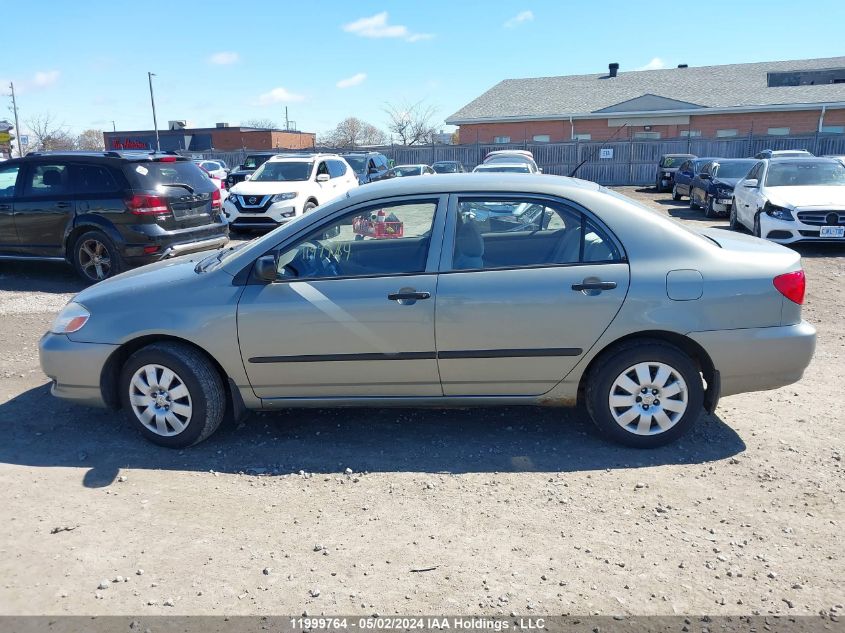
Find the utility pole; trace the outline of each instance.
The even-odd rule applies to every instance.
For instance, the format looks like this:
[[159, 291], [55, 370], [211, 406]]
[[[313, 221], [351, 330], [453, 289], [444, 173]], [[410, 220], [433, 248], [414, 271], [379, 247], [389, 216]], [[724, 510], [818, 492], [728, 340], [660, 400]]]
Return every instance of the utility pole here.
[[288, 108], [289, 107], [285, 106], [285, 131], [289, 130]]
[[116, 121], [112, 120], [113, 126], [113, 132], [116, 132], [116, 127], [115, 122]]
[[152, 77], [156, 75], [148, 71], [148, 77], [150, 93], [152, 109], [155, 130], [156, 142], [156, 151], [159, 152], [161, 151], [160, 144], [159, 133], [157, 125], [156, 113], [153, 90], [152, 81]]
[[18, 112], [15, 95], [14, 86], [13, 82], [10, 82], [11, 96], [13, 107], [15, 123], [15, 127], [17, 146], [19, 157], [23, 157], [23, 152], [21, 140], [21, 132], [19, 124]]

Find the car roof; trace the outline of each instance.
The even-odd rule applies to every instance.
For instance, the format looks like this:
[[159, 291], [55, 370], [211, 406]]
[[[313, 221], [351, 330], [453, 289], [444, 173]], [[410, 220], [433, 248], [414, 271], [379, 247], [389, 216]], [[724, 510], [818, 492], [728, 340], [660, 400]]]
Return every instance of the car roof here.
[[687, 158], [692, 159], [699, 158], [695, 155], [686, 153], [668, 153], [663, 155], [662, 153], [661, 158], [672, 157]]
[[341, 159], [343, 158], [340, 154], [320, 153], [302, 153], [300, 154], [290, 153], [278, 154], [271, 157], [268, 162], [300, 161], [306, 160], [309, 161], [332, 158], [331, 159]]
[[435, 162], [431, 164], [458, 164], [461, 162], [457, 160], [440, 160]]
[[406, 167], [422, 167], [429, 166], [426, 164], [419, 163], [415, 163], [413, 164], [403, 164], [394, 166], [394, 169]]
[[504, 150], [495, 150], [488, 153], [487, 156], [495, 155], [512, 154], [518, 154], [533, 157], [533, 153], [527, 150], [508, 149]]
[[825, 163], [841, 163], [841, 159], [831, 157], [801, 156], [777, 156], [767, 159], [756, 159], [759, 160], [764, 160], [770, 163], [776, 164], [781, 163], [791, 163], [797, 160], [803, 163], [815, 161]]
[[500, 162], [495, 163], [483, 163], [477, 166], [477, 168], [492, 169], [496, 169], [506, 167], [516, 167], [528, 169], [529, 167], [527, 163], [521, 162], [508, 163]]
[[153, 161], [165, 159], [173, 161], [186, 162], [191, 162], [189, 158], [170, 152], [108, 150], [110, 151], [88, 151], [62, 150], [60, 151], [37, 151], [27, 153], [24, 157], [13, 160], [24, 161], [58, 157], [64, 160], [83, 159], [87, 161], [92, 159], [106, 161], [114, 160], [137, 161]]
[[383, 155], [379, 152], [371, 151], [351, 151], [347, 152], [343, 152], [338, 155], [345, 156], [347, 155], [352, 156], [378, 156]]

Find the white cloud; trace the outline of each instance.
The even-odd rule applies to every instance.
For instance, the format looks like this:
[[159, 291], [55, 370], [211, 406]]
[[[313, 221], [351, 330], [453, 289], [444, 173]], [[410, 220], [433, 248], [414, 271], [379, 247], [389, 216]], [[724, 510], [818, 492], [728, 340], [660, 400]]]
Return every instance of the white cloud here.
[[529, 22], [534, 20], [534, 15], [532, 11], [528, 10], [519, 13], [506, 21], [503, 26], [507, 28], [513, 28], [525, 22]]
[[38, 71], [33, 75], [26, 79], [4, 79], [0, 80], [0, 89], [6, 89], [11, 81], [14, 81], [16, 94], [21, 94], [32, 91], [48, 88], [56, 84], [60, 77], [61, 73], [57, 70], [51, 70], [49, 71]]
[[237, 63], [239, 60], [239, 55], [237, 52], [227, 51], [221, 51], [210, 56], [208, 61], [213, 64], [220, 65], [229, 65]]
[[359, 85], [365, 81], [367, 77], [367, 73], [358, 73], [352, 76], [341, 80], [337, 82], [336, 87], [342, 89], [352, 87]]
[[647, 70], [653, 70], [662, 69], [666, 68], [666, 64], [660, 57], [654, 57], [650, 62], [643, 66], [634, 69], [638, 71]]
[[404, 39], [409, 42], [414, 42], [431, 39], [435, 36], [427, 33], [412, 33], [405, 25], [392, 25], [388, 23], [388, 12], [385, 11], [369, 17], [362, 18], [342, 26], [344, 31], [363, 37], [372, 38], [399, 38]]
[[304, 100], [304, 96], [299, 94], [292, 93], [283, 87], [277, 87], [265, 93], [261, 94], [255, 102], [256, 105], [264, 106], [278, 103], [291, 102], [298, 102]]

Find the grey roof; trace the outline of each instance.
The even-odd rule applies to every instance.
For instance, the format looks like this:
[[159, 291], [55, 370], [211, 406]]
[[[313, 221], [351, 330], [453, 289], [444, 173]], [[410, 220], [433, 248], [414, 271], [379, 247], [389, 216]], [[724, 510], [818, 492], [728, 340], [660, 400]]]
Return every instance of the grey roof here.
[[775, 72], [845, 68], [845, 57], [829, 58], [625, 72], [621, 69], [617, 77], [611, 78], [605, 73], [600, 74], [512, 79], [504, 80], [446, 119], [446, 123], [455, 124], [478, 121], [544, 117], [561, 118], [594, 114], [606, 109], [610, 112], [650, 112], [662, 110], [688, 110], [692, 112], [700, 108], [738, 108], [760, 106], [829, 103], [845, 103], [845, 84], [828, 84], [768, 87], [767, 73]]

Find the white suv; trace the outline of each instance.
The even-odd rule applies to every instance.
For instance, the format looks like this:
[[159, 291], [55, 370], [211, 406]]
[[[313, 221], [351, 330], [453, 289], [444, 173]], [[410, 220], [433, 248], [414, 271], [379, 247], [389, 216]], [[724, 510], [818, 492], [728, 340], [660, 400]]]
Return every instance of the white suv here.
[[245, 180], [233, 186], [224, 205], [224, 212], [232, 229], [272, 229], [358, 186], [358, 179], [354, 171], [341, 156], [333, 154], [274, 155]]

